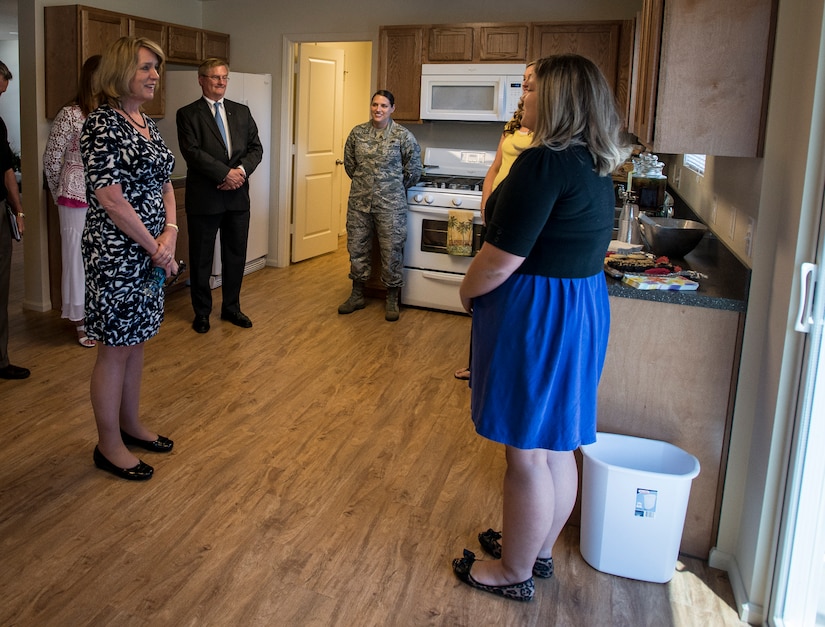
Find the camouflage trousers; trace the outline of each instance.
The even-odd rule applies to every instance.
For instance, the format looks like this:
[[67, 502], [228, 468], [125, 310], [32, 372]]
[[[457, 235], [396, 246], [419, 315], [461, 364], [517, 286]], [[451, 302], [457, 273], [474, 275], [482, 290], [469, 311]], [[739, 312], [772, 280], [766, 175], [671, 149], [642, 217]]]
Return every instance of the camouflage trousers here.
[[403, 278], [403, 251], [407, 233], [407, 221], [406, 212], [390, 212], [370, 213], [349, 209], [347, 213], [346, 227], [347, 231], [347, 248], [349, 253], [351, 266], [349, 279], [366, 282], [371, 276], [371, 260], [373, 233], [377, 236], [380, 249], [382, 266], [381, 277], [382, 283], [388, 287], [402, 287], [404, 283]]

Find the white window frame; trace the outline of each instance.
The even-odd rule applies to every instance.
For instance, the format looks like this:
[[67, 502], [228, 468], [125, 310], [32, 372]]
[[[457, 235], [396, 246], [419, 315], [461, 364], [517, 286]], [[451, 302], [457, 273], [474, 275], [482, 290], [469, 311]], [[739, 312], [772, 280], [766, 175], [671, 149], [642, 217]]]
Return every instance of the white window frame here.
[[706, 154], [683, 154], [683, 165], [687, 168], [701, 176], [704, 175], [705, 170]]

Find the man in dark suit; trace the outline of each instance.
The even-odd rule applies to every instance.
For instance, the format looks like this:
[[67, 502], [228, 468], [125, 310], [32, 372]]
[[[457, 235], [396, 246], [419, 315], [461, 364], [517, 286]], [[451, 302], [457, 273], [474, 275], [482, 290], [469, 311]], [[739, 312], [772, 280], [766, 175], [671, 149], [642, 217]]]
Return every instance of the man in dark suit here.
[[241, 311], [239, 299], [245, 264], [250, 214], [250, 204], [248, 178], [262, 160], [263, 150], [256, 125], [248, 107], [224, 98], [229, 79], [229, 64], [223, 59], [209, 58], [198, 67], [198, 80], [203, 93], [202, 98], [178, 110], [176, 118], [180, 150], [187, 164], [186, 195], [185, 203], [189, 238], [191, 296], [194, 312], [193, 329], [200, 334], [208, 332], [212, 301], [209, 281], [212, 265], [216, 235], [220, 230], [222, 273], [222, 297], [221, 318], [241, 327], [250, 328], [252, 321]]

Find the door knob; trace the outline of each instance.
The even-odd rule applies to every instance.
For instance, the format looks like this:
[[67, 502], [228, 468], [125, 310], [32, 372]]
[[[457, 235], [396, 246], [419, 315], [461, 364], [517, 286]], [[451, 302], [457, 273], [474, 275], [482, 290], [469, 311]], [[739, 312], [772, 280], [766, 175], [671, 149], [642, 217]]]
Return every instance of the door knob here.
[[343, 161], [339, 159], [336, 159], [335, 164], [338, 165], [342, 165], [343, 163]]

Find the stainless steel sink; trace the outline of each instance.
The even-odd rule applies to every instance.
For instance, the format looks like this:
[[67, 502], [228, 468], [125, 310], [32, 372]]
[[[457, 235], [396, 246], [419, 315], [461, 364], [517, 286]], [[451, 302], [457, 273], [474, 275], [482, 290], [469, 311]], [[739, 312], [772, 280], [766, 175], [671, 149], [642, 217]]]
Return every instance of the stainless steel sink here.
[[642, 214], [639, 219], [639, 226], [642, 237], [649, 249], [656, 254], [676, 258], [682, 258], [696, 247], [708, 229], [704, 224], [696, 221], [672, 218], [658, 217], [652, 217]]

